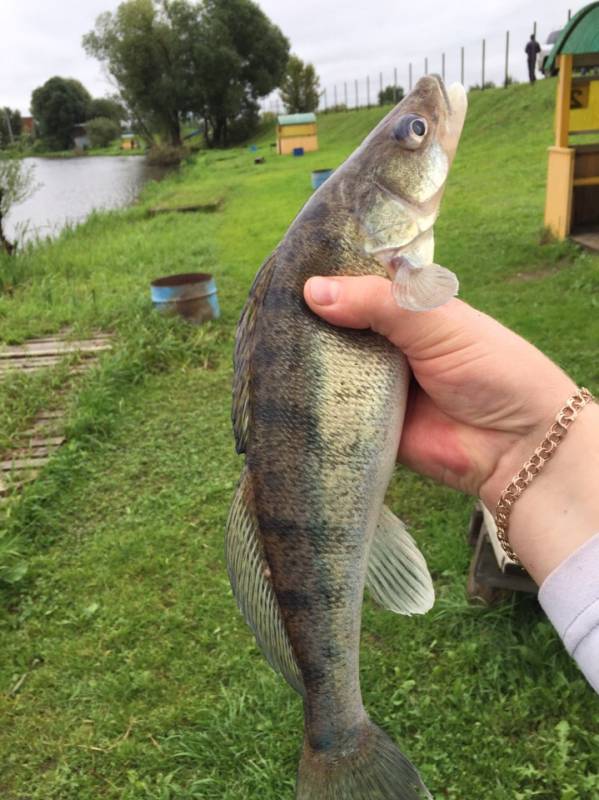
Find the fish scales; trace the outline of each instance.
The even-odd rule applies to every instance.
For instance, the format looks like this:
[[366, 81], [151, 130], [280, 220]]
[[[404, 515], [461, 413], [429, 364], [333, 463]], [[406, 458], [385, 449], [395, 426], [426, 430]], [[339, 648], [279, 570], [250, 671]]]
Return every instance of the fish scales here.
[[[380, 603], [402, 613], [423, 613], [432, 603], [432, 589], [424, 561], [400, 522], [384, 506], [384, 495], [395, 464], [411, 376], [404, 355], [383, 337], [371, 331], [334, 328], [315, 316], [303, 300], [303, 286], [311, 275], [394, 275], [401, 278], [400, 293], [406, 294], [405, 263], [410, 265], [409, 302], [426, 303], [428, 291], [437, 301], [445, 275], [417, 262], [422, 253], [432, 254], [432, 231], [448, 167], [458, 141], [450, 125], [452, 108], [440, 79], [429, 76], [379, 125], [362, 146], [312, 198], [293, 223], [281, 244], [259, 271], [239, 326], [235, 357], [234, 420], [239, 452], [245, 452], [246, 464], [228, 524], [227, 553], [232, 584], [240, 606], [267, 658], [304, 697], [305, 740], [295, 796], [303, 800], [344, 800], [430, 797], [416, 769], [369, 719], [362, 702], [359, 677], [359, 647], [364, 583]], [[424, 159], [390, 169], [380, 158], [405, 156], [395, 141], [413, 108], [438, 135], [431, 137], [429, 167]], [[425, 280], [415, 273], [429, 269]]]

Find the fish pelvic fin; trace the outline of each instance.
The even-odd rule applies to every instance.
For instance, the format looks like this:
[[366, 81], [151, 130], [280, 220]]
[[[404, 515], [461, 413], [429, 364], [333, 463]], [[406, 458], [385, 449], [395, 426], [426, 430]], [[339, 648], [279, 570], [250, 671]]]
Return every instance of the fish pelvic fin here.
[[246, 622], [254, 633], [258, 645], [272, 667], [283, 675], [289, 684], [300, 694], [304, 694], [303, 681], [284, 625], [282, 613], [270, 577], [270, 572], [260, 539], [258, 523], [255, 512], [253, 491], [249, 472], [246, 467], [243, 472], [233, 501], [226, 526], [225, 547], [228, 572], [234, 596]]
[[371, 548], [366, 578], [366, 584], [373, 599], [386, 609], [404, 615], [423, 614], [430, 610], [434, 603], [434, 586], [424, 558], [402, 521], [397, 518], [388, 507], [383, 506]]
[[393, 259], [391, 263], [395, 272], [392, 284], [393, 295], [398, 305], [402, 308], [415, 311], [424, 311], [433, 309], [443, 305], [459, 293], [459, 282], [457, 276], [451, 271], [446, 268], [434, 263], [422, 266], [411, 263], [409, 259], [400, 256]]
[[250, 386], [251, 366], [251, 361], [255, 343], [256, 325], [259, 309], [270, 284], [276, 261], [276, 250], [263, 264], [256, 275], [237, 327], [234, 355], [234, 368], [232, 420], [236, 443], [237, 452], [242, 453], [246, 451], [249, 426], [251, 390]]
[[355, 734], [351, 743], [344, 742], [343, 748], [314, 751], [306, 740], [299, 767], [295, 800], [433, 800], [414, 766], [392, 741], [383, 730], [367, 720]]

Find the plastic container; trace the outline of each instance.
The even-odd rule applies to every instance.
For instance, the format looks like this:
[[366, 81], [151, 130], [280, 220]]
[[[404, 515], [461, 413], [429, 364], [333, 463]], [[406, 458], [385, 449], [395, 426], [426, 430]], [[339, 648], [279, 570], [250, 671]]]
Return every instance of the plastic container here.
[[318, 189], [330, 176], [334, 170], [332, 169], [321, 169], [312, 171], [311, 176], [311, 185], [314, 190]]

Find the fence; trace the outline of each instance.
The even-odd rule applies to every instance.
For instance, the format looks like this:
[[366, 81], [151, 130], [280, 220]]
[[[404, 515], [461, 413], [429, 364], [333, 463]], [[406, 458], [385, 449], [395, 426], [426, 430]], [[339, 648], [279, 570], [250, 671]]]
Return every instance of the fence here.
[[[524, 46], [533, 32], [542, 47], [550, 32], [559, 28], [559, 24], [540, 32], [536, 21], [529, 26], [520, 26], [516, 29], [467, 43], [459, 48], [406, 62], [401, 68], [395, 67], [361, 79], [345, 80], [329, 83], [321, 89], [318, 111], [324, 112], [341, 107], [355, 109], [377, 105], [379, 93], [391, 85], [396, 91], [401, 87], [405, 92], [410, 91], [421, 76], [433, 71], [449, 82], [458, 81], [470, 88], [475, 87], [485, 89], [494, 86], [506, 86], [513, 82], [529, 81]], [[262, 102], [262, 110], [280, 113], [284, 110], [279, 95], [273, 95]], [[571, 19], [571, 10], [567, 11], [567, 20]]]

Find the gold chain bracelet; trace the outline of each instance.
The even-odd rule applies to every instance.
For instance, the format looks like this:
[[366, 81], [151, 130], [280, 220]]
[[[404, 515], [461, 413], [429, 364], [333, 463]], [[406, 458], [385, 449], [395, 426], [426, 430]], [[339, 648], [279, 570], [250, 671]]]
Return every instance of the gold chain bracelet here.
[[568, 399], [565, 405], [556, 416], [555, 421], [548, 431], [544, 439], [534, 452], [533, 456], [526, 463], [501, 494], [495, 510], [495, 518], [498, 538], [504, 550], [509, 557], [519, 565], [520, 562], [509, 542], [507, 535], [509, 520], [513, 505], [530, 483], [541, 471], [546, 463], [553, 455], [557, 447], [565, 437], [569, 428], [575, 420], [581, 410], [594, 399], [590, 391], [583, 387]]

